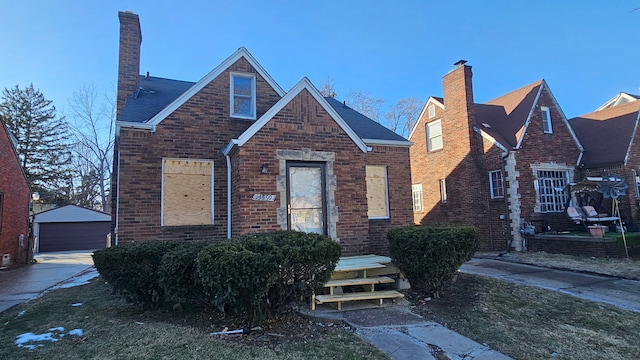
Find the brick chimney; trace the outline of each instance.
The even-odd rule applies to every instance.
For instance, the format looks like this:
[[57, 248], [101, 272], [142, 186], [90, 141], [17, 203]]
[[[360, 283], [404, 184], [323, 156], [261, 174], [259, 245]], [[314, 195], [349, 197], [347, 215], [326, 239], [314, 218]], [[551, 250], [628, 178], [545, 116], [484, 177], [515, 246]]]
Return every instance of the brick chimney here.
[[471, 146], [471, 140], [473, 137], [473, 127], [475, 123], [474, 106], [472, 83], [472, 70], [471, 66], [465, 65], [467, 60], [460, 60], [453, 65], [457, 66], [443, 77], [444, 100], [446, 119], [449, 119], [450, 124], [443, 124], [443, 127], [450, 126], [455, 129], [455, 133], [462, 137], [466, 133], [469, 137], [469, 146]]
[[119, 57], [118, 75], [117, 96], [117, 118], [119, 118], [126, 101], [129, 96], [133, 95], [138, 87], [140, 71], [140, 47], [142, 40], [139, 18], [137, 14], [129, 11], [118, 13], [120, 24]]

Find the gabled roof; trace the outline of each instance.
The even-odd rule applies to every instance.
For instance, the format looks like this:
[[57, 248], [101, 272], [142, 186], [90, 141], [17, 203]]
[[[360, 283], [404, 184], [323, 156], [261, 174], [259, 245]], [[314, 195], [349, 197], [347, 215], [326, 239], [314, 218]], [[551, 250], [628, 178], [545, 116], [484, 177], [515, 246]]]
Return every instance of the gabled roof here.
[[574, 118], [569, 121], [584, 147], [583, 164], [588, 167], [598, 167], [626, 163], [635, 132], [640, 118], [640, 101], [635, 101], [597, 111]]
[[[172, 89], [164, 96], [154, 96], [155, 94], [150, 92], [146, 94], [148, 98], [157, 98], [157, 105], [155, 100], [144, 100], [145, 105], [131, 105], [135, 108], [144, 108], [148, 109], [161, 107], [161, 109], [149, 119], [143, 119], [140, 121], [131, 121], [117, 118], [119, 125], [129, 125], [126, 123], [142, 123], [153, 130], [157, 124], [158, 124], [206, 86], [237, 61], [241, 58], [245, 58], [251, 65], [280, 96], [284, 96], [285, 92], [248, 51], [245, 47], [241, 47], [219, 65], [197, 82], [181, 93], [169, 103], [163, 106], [159, 103], [164, 103], [178, 92], [178, 87], [183, 86], [187, 86], [189, 82], [180, 82], [183, 84], [169, 84], [167, 79], [162, 79], [167, 82], [158, 85], [162, 85], [166, 86], [165, 90]], [[134, 96], [128, 98], [122, 113], [135, 112], [134, 110], [127, 110], [128, 104], [137, 102], [137, 98]], [[136, 94], [140, 95], [139, 90]]]
[[195, 82], [180, 81], [156, 77], [152, 77], [140, 76], [138, 90], [136, 94], [128, 98], [125, 106], [118, 120], [122, 122], [143, 123], [147, 122], [193, 86]]
[[324, 98], [328, 103], [363, 141], [369, 145], [391, 145], [410, 146], [411, 144], [408, 140], [373, 120], [353, 109], [347, 105], [333, 98], [326, 97]]
[[111, 221], [111, 215], [103, 212], [74, 205], [67, 205], [61, 207], [48, 210], [40, 213], [35, 216], [35, 222], [42, 223], [76, 222], [88, 222]]
[[270, 120], [288, 104], [292, 101], [294, 97], [304, 90], [307, 90], [334, 120], [347, 134], [363, 152], [367, 152], [371, 150], [348, 124], [311, 83], [308, 78], [305, 77], [297, 84], [283, 97], [275, 104], [251, 126], [242, 134], [237, 139], [233, 139], [222, 151], [225, 155], [229, 154], [233, 148], [242, 146], [248, 141]]
[[8, 128], [4, 122], [2, 116], [0, 116], [0, 131], [4, 131], [9, 141], [9, 145], [12, 150], [16, 160], [16, 164], [19, 168], [25, 183], [28, 187], [28, 181], [25, 172], [23, 168], [20, 164], [20, 158], [18, 154], [17, 148], [18, 144], [18, 140]]
[[621, 92], [615, 96], [594, 111], [598, 111], [612, 107], [614, 107], [631, 102], [635, 101], [640, 100], [640, 95], [635, 95], [623, 92]]

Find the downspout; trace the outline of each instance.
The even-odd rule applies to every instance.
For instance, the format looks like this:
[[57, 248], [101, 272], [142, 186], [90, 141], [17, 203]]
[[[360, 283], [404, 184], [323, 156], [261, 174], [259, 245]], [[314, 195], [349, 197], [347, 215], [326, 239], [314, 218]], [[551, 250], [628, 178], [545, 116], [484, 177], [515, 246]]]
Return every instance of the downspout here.
[[505, 194], [504, 198], [505, 208], [506, 209], [505, 214], [505, 218], [507, 230], [508, 239], [509, 239], [506, 243], [506, 250], [502, 255], [508, 253], [510, 249], [513, 242], [512, 235], [511, 236], [512, 231], [509, 213], [509, 192], [506, 187], [506, 159], [509, 154], [509, 151], [505, 151], [502, 157], [502, 169], [504, 174], [505, 184], [504, 183], [505, 189]]
[[231, 198], [232, 190], [231, 192], [232, 180], [231, 171], [232, 169], [229, 154], [225, 154], [226, 161], [227, 165], [227, 219], [227, 238], [231, 239], [232, 235], [232, 210], [231, 205], [232, 203]]
[[120, 152], [118, 148], [118, 150], [117, 179], [117, 185], [116, 183], [117, 188], [116, 201], [115, 222], [114, 231], [115, 238], [114, 245], [117, 246], [118, 244], [118, 239], [119, 217], [119, 202], [120, 198], [119, 194], [120, 190]]

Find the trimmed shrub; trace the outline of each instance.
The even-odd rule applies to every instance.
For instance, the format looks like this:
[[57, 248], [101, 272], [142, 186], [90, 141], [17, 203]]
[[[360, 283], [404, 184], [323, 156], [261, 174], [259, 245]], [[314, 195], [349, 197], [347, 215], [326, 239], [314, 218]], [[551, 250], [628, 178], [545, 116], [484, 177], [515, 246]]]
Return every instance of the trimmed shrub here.
[[452, 225], [424, 225], [398, 228], [390, 230], [387, 235], [390, 246], [389, 250], [394, 264], [406, 275], [414, 289], [424, 291], [438, 298], [438, 291], [443, 284], [452, 277], [461, 265], [472, 257], [476, 250], [478, 241], [478, 232], [473, 226], [450, 224]]
[[243, 314], [252, 319], [262, 320], [266, 315], [264, 300], [270, 287], [275, 283], [277, 275], [277, 265], [271, 256], [252, 251], [236, 240], [208, 246], [198, 254], [197, 265], [199, 280], [205, 292], [213, 304], [224, 312], [229, 312], [235, 315]]
[[172, 251], [163, 255], [159, 269], [159, 285], [165, 290], [167, 297], [173, 301], [211, 306], [211, 300], [203, 288], [199, 280], [197, 265], [197, 258], [199, 253], [206, 247], [211, 246], [211, 242], [199, 241], [185, 242], [181, 244]]
[[141, 303], [145, 309], [161, 307], [164, 303], [164, 290], [159, 284], [158, 269], [164, 255], [177, 247], [181, 243], [177, 242], [151, 241], [126, 244], [116, 246], [94, 252], [93, 258], [96, 269], [100, 274], [113, 288], [116, 293], [120, 293], [128, 300], [135, 303]]
[[283, 306], [293, 301], [298, 301], [311, 296], [313, 292], [320, 293], [324, 284], [328, 281], [339, 259], [341, 251], [340, 245], [329, 237], [313, 233], [305, 233], [293, 231], [277, 231], [273, 232], [246, 235], [239, 239], [251, 250], [272, 256], [274, 261], [278, 266], [277, 280], [269, 290], [269, 308], [272, 313], [278, 313]]

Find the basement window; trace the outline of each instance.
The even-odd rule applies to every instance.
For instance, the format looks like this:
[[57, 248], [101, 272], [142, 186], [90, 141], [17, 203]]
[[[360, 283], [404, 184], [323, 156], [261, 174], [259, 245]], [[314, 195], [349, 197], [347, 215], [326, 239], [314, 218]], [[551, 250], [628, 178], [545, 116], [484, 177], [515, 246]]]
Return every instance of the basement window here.
[[255, 75], [235, 73], [231, 73], [230, 78], [230, 83], [231, 117], [247, 119], [256, 119], [256, 80]]

